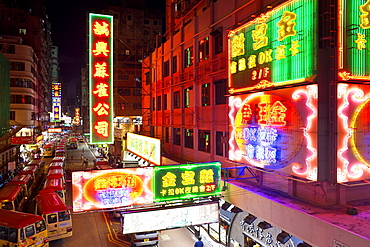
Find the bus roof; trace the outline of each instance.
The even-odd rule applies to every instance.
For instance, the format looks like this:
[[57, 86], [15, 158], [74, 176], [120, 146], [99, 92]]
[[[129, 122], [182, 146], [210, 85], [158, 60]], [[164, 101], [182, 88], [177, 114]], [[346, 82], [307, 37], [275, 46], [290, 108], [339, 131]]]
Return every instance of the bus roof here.
[[53, 192], [47, 192], [45, 193], [41, 193], [36, 196], [36, 201], [38, 206], [38, 210], [39, 210], [41, 214], [48, 214], [57, 212], [62, 211], [66, 211], [67, 207], [57, 193]]
[[11, 181], [7, 184], [25, 184], [33, 177], [29, 174], [19, 174], [17, 175], [11, 179]]
[[27, 226], [37, 222], [44, 219], [43, 218], [42, 216], [26, 213], [1, 209], [0, 210], [0, 226], [4, 226], [9, 227], [15, 229], [19, 229]]
[[22, 189], [23, 188], [19, 185], [15, 184], [7, 184], [1, 189], [0, 190], [0, 202], [6, 202], [15, 200], [15, 199], [19, 193]]
[[64, 162], [65, 158], [66, 157], [62, 157], [60, 156], [58, 157], [54, 157], [51, 162], [51, 163], [56, 162]]
[[49, 169], [63, 169], [63, 162], [54, 162], [49, 165]]
[[106, 164], [98, 164], [97, 167], [98, 169], [103, 170], [112, 169], [112, 167]]
[[45, 180], [44, 187], [45, 190], [49, 189], [55, 191], [64, 190], [64, 186], [63, 182], [61, 178], [48, 178]]
[[42, 159], [40, 158], [37, 158], [33, 159], [29, 164], [28, 162], [27, 166], [40, 166], [40, 165], [42, 161]]
[[24, 167], [23, 170], [18, 173], [19, 174], [28, 174], [35, 173], [38, 168], [38, 166], [32, 165], [28, 165]]

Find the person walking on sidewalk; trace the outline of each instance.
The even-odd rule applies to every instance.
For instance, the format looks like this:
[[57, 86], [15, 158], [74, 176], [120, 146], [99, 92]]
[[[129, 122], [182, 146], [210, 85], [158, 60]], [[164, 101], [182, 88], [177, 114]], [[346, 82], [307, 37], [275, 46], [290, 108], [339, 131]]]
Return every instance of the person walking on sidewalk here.
[[204, 247], [204, 243], [201, 241], [202, 237], [200, 236], [199, 235], [198, 240], [194, 245], [194, 247]]

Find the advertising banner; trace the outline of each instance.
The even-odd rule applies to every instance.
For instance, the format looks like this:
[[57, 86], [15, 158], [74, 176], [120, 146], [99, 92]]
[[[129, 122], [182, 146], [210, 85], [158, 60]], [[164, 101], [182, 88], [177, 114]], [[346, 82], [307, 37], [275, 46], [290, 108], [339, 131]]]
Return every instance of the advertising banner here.
[[229, 79], [230, 93], [244, 92], [248, 91], [298, 83], [306, 81], [312, 82], [316, 73], [317, 39], [317, 1], [295, 0], [291, 0], [263, 14], [249, 22], [231, 31], [228, 36], [229, 50]]
[[277, 171], [307, 179], [317, 181], [317, 86], [315, 85], [256, 93], [230, 97], [229, 102], [230, 110], [229, 114], [231, 126], [229, 145], [229, 159], [237, 162]]
[[139, 156], [153, 164], [157, 165], [161, 165], [161, 146], [160, 139], [153, 138], [141, 135], [139, 135], [131, 133], [127, 133], [127, 150]]
[[370, 128], [370, 85], [361, 85], [340, 83], [338, 86], [338, 154], [337, 181], [341, 183], [345, 182], [362, 181], [370, 180], [370, 155], [369, 150]]

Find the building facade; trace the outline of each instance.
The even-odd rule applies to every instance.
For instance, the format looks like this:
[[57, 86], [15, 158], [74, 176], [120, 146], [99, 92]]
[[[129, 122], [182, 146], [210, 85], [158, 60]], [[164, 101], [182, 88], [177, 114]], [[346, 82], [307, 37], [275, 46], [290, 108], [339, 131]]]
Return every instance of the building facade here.
[[166, 0], [166, 42], [160, 45], [143, 63], [143, 91], [149, 92], [143, 99], [143, 115], [144, 133], [162, 140], [163, 154], [184, 163], [216, 161], [222, 162], [225, 185], [224, 200], [238, 209], [224, 226], [227, 230], [223, 238], [225, 246], [326, 246], [368, 246], [370, 237], [368, 230], [368, 195], [370, 173], [366, 139], [368, 135], [366, 124], [369, 91], [366, 53], [367, 41], [367, 26], [366, 7], [369, 1], [305, 1], [301, 0], [279, 1], [230, 1], [218, 0], [178, 1]]

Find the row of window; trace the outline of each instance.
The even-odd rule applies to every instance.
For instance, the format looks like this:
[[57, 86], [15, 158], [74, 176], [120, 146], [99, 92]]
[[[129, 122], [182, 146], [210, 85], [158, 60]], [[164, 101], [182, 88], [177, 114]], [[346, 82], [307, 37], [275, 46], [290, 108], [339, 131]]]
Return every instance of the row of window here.
[[[208, 36], [198, 42], [198, 54], [197, 58], [199, 62], [203, 61], [209, 58], [210, 54], [209, 36], [208, 38]], [[215, 55], [221, 53], [223, 50], [223, 43], [222, 32], [216, 32], [213, 36], [213, 41], [214, 53]], [[184, 68], [188, 68], [194, 64], [194, 51], [193, 46], [189, 46], [191, 47], [187, 47], [184, 51]], [[170, 75], [170, 61], [168, 60], [163, 62], [163, 77], [166, 77]], [[178, 72], [178, 60], [177, 56], [173, 56], [172, 59], [172, 73], [174, 73]], [[147, 85], [151, 82], [147, 80]]]
[[[227, 88], [226, 81], [227, 80], [224, 79], [214, 82], [214, 100], [215, 98], [214, 104], [217, 105], [226, 104], [226, 100]], [[211, 83], [207, 83], [202, 85], [201, 93], [200, 98], [201, 96], [201, 106], [211, 106]], [[162, 100], [162, 95], [152, 98], [152, 110], [154, 111], [159, 110], [157, 111], [164, 110], [168, 110], [167, 99], [167, 94], [164, 94]], [[193, 91], [193, 87], [191, 86], [183, 89], [183, 108], [187, 108], [191, 107], [191, 103], [195, 101], [192, 99]], [[173, 109], [181, 109], [181, 95], [180, 90], [177, 91], [173, 92], [172, 96], [173, 104]]]
[[10, 98], [10, 103], [23, 104], [30, 104], [35, 105], [35, 98], [29, 95], [11, 95]]
[[[16, 114], [15, 113], [17, 112], [13, 111], [10, 111], [10, 120], [16, 120]], [[31, 119], [29, 120], [36, 120], [36, 113], [35, 112], [31, 112]]]
[[36, 90], [36, 86], [34, 82], [33, 81], [29, 79], [19, 78], [10, 78], [10, 87], [19, 87], [30, 88], [34, 90]]
[[126, 88], [118, 87], [117, 92], [118, 90], [118, 95], [123, 96], [140, 96], [142, 95], [142, 91], [141, 88]]
[[118, 109], [121, 110], [137, 109], [142, 109], [142, 103], [131, 103], [125, 102], [127, 103], [118, 103]]
[[[173, 144], [179, 146], [183, 145], [187, 148], [194, 149], [194, 129], [183, 129], [183, 133], [180, 128], [173, 128]], [[208, 130], [198, 130], [198, 151], [201, 151], [209, 153], [211, 152], [212, 145], [211, 138], [211, 132]], [[215, 154], [221, 156], [227, 156], [227, 145], [226, 138], [227, 138], [225, 133], [220, 131], [216, 131], [214, 136], [215, 140]], [[165, 143], [169, 143], [170, 140], [169, 135], [169, 127], [165, 127]]]

